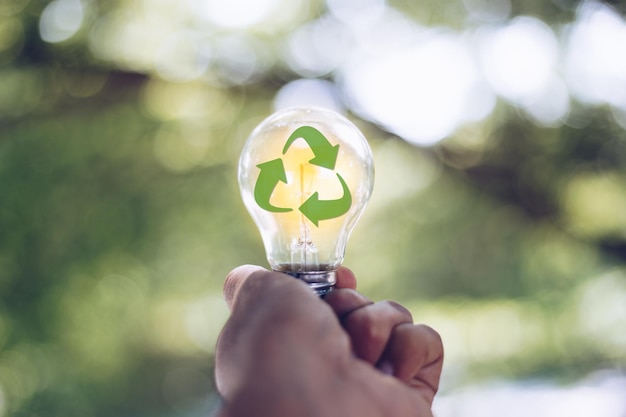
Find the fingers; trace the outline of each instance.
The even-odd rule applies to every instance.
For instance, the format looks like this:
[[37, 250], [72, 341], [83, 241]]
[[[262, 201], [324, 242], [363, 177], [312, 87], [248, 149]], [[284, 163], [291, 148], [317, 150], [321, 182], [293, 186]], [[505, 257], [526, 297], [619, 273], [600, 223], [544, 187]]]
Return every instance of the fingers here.
[[373, 365], [378, 363], [387, 345], [395, 327], [404, 323], [412, 323], [412, 317], [409, 311], [397, 303], [390, 301], [385, 301], [372, 304], [366, 305], [349, 312], [343, 319], [343, 326], [345, 330], [351, 338], [355, 355]]
[[355, 291], [356, 287], [356, 278], [353, 272], [349, 269], [342, 266], [336, 272], [337, 276], [336, 289], [324, 296], [324, 300], [329, 304], [339, 318], [358, 308], [368, 304], [373, 304], [370, 300]]
[[431, 402], [437, 390], [443, 362], [443, 348], [440, 336], [430, 327], [423, 325], [414, 325], [409, 311], [401, 305], [391, 301], [375, 303], [355, 291], [346, 288], [336, 290], [326, 296], [325, 300], [335, 313], [350, 337], [354, 354], [377, 368], [384, 373], [394, 376], [411, 387], [419, 391], [426, 401]]
[[438, 387], [443, 361], [443, 347], [441, 339], [438, 333], [428, 326], [403, 323], [396, 326], [391, 333], [387, 346], [380, 360], [384, 367], [397, 378], [420, 391], [427, 401], [431, 404]]
[[341, 320], [351, 312], [357, 309], [374, 303], [373, 302], [361, 294], [351, 289], [342, 288], [334, 290], [324, 297], [324, 301], [332, 308], [338, 318]]
[[342, 266], [337, 269], [336, 276], [337, 277], [336, 288], [340, 289], [342, 288], [346, 288], [354, 290], [356, 289], [356, 278], [353, 272], [349, 269]]

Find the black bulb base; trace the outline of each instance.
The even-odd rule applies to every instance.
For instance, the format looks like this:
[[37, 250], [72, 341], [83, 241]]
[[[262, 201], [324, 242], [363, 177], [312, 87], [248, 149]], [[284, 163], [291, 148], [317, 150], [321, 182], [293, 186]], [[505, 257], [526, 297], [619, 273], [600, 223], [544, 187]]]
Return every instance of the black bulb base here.
[[323, 297], [335, 288], [336, 280], [336, 270], [324, 271], [314, 271], [296, 272], [283, 270], [277, 272], [282, 272], [305, 282], [318, 296]]

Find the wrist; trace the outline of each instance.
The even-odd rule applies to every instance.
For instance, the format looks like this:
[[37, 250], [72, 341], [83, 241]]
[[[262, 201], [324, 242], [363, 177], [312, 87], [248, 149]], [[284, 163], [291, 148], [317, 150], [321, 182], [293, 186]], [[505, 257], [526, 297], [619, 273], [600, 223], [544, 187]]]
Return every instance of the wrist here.
[[253, 378], [234, 393], [232, 399], [225, 404], [229, 417], [289, 417], [298, 416], [300, 417], [325, 415], [319, 411], [317, 401], [324, 398], [319, 386], [326, 384], [319, 376], [319, 370], [315, 375], [299, 374], [292, 369], [285, 372], [277, 372], [270, 374], [262, 374], [265, 378]]
[[265, 355], [266, 360], [260, 361], [246, 373], [246, 380], [225, 404], [226, 413], [227, 417], [293, 417], [324, 416], [331, 415], [328, 409], [331, 395], [336, 394], [341, 384], [340, 372], [329, 363], [322, 361], [318, 355], [311, 357], [311, 352], [296, 352], [286, 353], [279, 358], [272, 355]]

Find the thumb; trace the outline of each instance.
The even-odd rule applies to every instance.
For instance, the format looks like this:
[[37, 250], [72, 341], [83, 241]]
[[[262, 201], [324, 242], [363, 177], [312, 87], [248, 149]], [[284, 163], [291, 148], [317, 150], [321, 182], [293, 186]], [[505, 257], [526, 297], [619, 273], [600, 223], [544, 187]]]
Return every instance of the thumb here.
[[267, 270], [259, 266], [253, 265], [242, 265], [232, 270], [227, 276], [224, 283], [223, 292], [225, 300], [229, 309], [232, 310], [235, 299], [240, 289], [249, 278], [255, 273], [268, 272]]
[[268, 340], [268, 335], [273, 335], [273, 343], [281, 343], [286, 349], [288, 342], [295, 340], [304, 340], [319, 314], [323, 314], [325, 304], [302, 281], [282, 273], [270, 271], [258, 266], [246, 265], [236, 268], [228, 274], [224, 284], [224, 296], [231, 313], [218, 339], [216, 350], [216, 381], [218, 389], [225, 398], [229, 398], [233, 393], [246, 379], [246, 374], [256, 359], [258, 347]]
[[303, 281], [294, 278], [286, 274], [268, 270], [259, 266], [251, 265], [244, 265], [236, 268], [227, 275], [223, 290], [225, 300], [231, 312], [238, 310], [238, 305], [246, 310], [256, 305], [255, 300], [272, 300], [278, 297], [283, 300], [282, 304], [285, 304], [286, 300], [299, 304], [306, 301], [319, 302], [319, 300]]

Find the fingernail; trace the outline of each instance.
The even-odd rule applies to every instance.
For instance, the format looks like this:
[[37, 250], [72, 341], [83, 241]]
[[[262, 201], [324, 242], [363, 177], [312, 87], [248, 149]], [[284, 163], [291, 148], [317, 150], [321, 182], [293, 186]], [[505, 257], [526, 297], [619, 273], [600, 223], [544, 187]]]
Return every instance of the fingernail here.
[[382, 361], [378, 366], [378, 368], [383, 374], [388, 375], [393, 375], [393, 365], [388, 361]]

